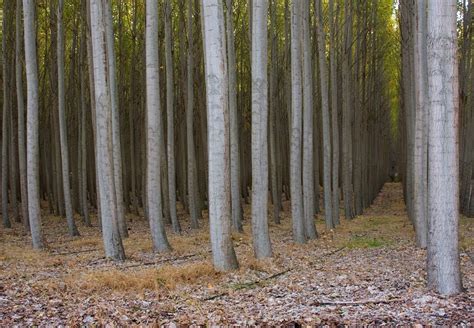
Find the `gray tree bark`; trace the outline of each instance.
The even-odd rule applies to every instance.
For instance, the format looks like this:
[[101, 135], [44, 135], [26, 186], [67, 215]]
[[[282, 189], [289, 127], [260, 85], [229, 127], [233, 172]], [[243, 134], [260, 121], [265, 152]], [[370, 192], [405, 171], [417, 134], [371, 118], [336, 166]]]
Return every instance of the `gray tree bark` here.
[[312, 55], [310, 31], [310, 20], [309, 16], [310, 10], [310, 0], [303, 0], [302, 10], [303, 18], [303, 100], [303, 190], [304, 218], [306, 237], [309, 239], [316, 239], [317, 233], [314, 221], [315, 210], [314, 205], [314, 200], [315, 196], [314, 191], [314, 144], [313, 91], [313, 74]]
[[29, 219], [32, 238], [33, 248], [38, 249], [42, 249], [44, 245], [42, 240], [39, 192], [39, 128], [38, 105], [38, 72], [36, 48], [35, 6], [35, 0], [23, 0], [24, 22], [25, 55], [27, 88], [27, 143], [26, 147], [27, 157], [27, 186]]
[[256, 258], [272, 257], [272, 252], [269, 234], [268, 221], [268, 119], [268, 90], [267, 67], [267, 24], [268, 0], [253, 0], [252, 5], [252, 16], [253, 22], [251, 66], [252, 86], [252, 143], [252, 229], [254, 252]]
[[113, 116], [109, 81], [106, 45], [106, 6], [109, 6], [108, 0], [90, 0], [91, 32], [96, 110], [95, 117], [96, 128], [97, 170], [103, 239], [106, 257], [116, 260], [121, 261], [125, 259], [125, 255], [118, 223], [118, 215], [115, 182], [113, 148], [113, 129], [112, 124]]
[[229, 270], [238, 268], [238, 264], [231, 237], [230, 198], [229, 182], [230, 180], [229, 135], [228, 88], [224, 17], [222, 1], [216, 0], [202, 0], [203, 39], [205, 56], [206, 91], [208, 114], [208, 147], [209, 169], [209, 209], [210, 233], [214, 267], [218, 270]]
[[146, 157], [147, 161], [146, 170], [146, 197], [148, 216], [153, 244], [154, 251], [159, 252], [169, 251], [171, 248], [167, 239], [162, 213], [161, 192], [161, 183], [160, 168], [161, 164], [160, 143], [160, 130], [161, 118], [159, 92], [158, 27], [158, 0], [146, 0], [146, 25], [145, 29], [146, 63], [146, 118], [147, 126]]
[[172, 28], [171, 5], [170, 1], [165, 1], [165, 50], [166, 80], [167, 122], [167, 146], [168, 168], [168, 198], [170, 210], [170, 214], [173, 230], [175, 233], [179, 233], [181, 229], [177, 216], [176, 207], [176, 193], [175, 160], [174, 131], [174, 126], [175, 122], [174, 117], [174, 82], [172, 48]]
[[431, 0], [429, 4], [427, 14], [427, 31], [428, 103], [429, 112], [428, 117], [428, 234], [427, 260], [428, 286], [440, 293], [448, 295], [458, 293], [462, 290], [461, 281], [458, 241], [459, 200], [458, 135], [458, 111], [459, 107], [458, 82], [457, 51], [457, 9], [455, 0]]
[[16, 32], [15, 59], [16, 81], [17, 104], [18, 116], [18, 146], [20, 178], [21, 207], [23, 223], [25, 227], [25, 231], [29, 232], [30, 228], [29, 223], [28, 209], [27, 188], [26, 154], [25, 143], [25, 127], [24, 114], [25, 110], [23, 90], [23, 80], [22, 61], [21, 57], [23, 49], [22, 46], [23, 39], [22, 16], [22, 0], [16, 0]]
[[69, 157], [69, 153], [67, 135], [66, 110], [65, 105], [65, 81], [64, 44], [63, 13], [64, 0], [58, 0], [57, 17], [57, 56], [58, 78], [58, 104], [59, 126], [61, 157], [62, 178], [64, 198], [64, 203], [69, 234], [71, 236], [78, 236], [80, 235], [75, 223], [73, 210], [72, 206], [72, 202], [70, 182]]
[[329, 229], [335, 228], [335, 224], [333, 220], [333, 204], [331, 188], [331, 147], [330, 126], [329, 103], [328, 76], [328, 66], [326, 56], [325, 32], [324, 32], [322, 15], [321, 0], [315, 0], [315, 7], [316, 11], [315, 16], [317, 32], [318, 55], [320, 72], [320, 80], [319, 78], [321, 93], [322, 123], [323, 133], [323, 177], [324, 199], [325, 215], [326, 227]]
[[242, 209], [241, 200], [240, 165], [239, 132], [239, 123], [237, 106], [236, 77], [236, 65], [234, 39], [234, 32], [232, 12], [232, 0], [226, 0], [226, 26], [227, 45], [229, 76], [229, 101], [230, 123], [230, 144], [231, 150], [230, 154], [231, 158], [231, 185], [232, 225], [234, 230], [241, 232], [243, 231], [242, 224], [243, 213]]

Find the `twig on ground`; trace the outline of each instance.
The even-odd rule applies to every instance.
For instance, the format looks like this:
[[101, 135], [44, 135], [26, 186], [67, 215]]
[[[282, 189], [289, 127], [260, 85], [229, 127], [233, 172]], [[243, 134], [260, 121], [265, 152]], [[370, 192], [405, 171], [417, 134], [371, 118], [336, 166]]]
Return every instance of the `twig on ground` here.
[[405, 300], [399, 298], [395, 298], [393, 299], [373, 300], [351, 301], [330, 301], [316, 302], [312, 305], [317, 306], [357, 306], [369, 304], [387, 304], [397, 302], [401, 302]]
[[169, 262], [181, 260], [193, 257], [198, 255], [200, 254], [194, 253], [196, 254], [191, 254], [179, 257], [165, 259], [158, 261], [150, 262], [146, 262], [135, 264], [133, 264], [122, 267], [122, 269], [126, 269], [136, 267], [145, 266], [149, 266], [161, 264]]
[[73, 251], [65, 252], [51, 253], [52, 256], [67, 255], [77, 254], [82, 253], [92, 252], [97, 250], [99, 249], [87, 249], [85, 250]]
[[[276, 278], [285, 274], [293, 270], [292, 268], [276, 273], [262, 279], [246, 283], [241, 284], [233, 289], [237, 290], [240, 290], [260, 285], [262, 282], [270, 280]], [[213, 295], [212, 295], [203, 299], [203, 301], [207, 301], [215, 299], [229, 294], [228, 292], [225, 292]]]

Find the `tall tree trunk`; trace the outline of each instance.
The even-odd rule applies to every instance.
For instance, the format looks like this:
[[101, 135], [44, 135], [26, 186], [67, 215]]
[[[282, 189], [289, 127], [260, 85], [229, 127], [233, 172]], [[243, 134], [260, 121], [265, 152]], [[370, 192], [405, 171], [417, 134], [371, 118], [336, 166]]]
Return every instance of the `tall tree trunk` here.
[[168, 179], [168, 198], [170, 210], [170, 214], [173, 230], [175, 233], [179, 233], [181, 229], [177, 216], [176, 207], [176, 187], [175, 164], [174, 128], [175, 121], [174, 118], [174, 75], [172, 49], [172, 26], [171, 3], [170, 1], [165, 1], [164, 7], [165, 15], [165, 45], [166, 79], [166, 85], [167, 135]]
[[69, 234], [71, 236], [78, 236], [79, 232], [74, 221], [74, 215], [72, 206], [72, 202], [70, 182], [69, 157], [68, 148], [66, 116], [65, 99], [65, 80], [64, 45], [63, 12], [64, 0], [58, 0], [57, 17], [57, 56], [58, 78], [58, 107], [60, 142], [61, 156], [62, 176], [64, 199], [64, 204], [65, 208]]
[[6, 228], [11, 228], [11, 224], [9, 216], [8, 198], [8, 178], [9, 156], [11, 156], [8, 151], [9, 139], [9, 133], [13, 133], [10, 130], [9, 122], [11, 114], [10, 101], [11, 88], [10, 83], [10, 66], [9, 57], [7, 53], [8, 50], [7, 41], [11, 24], [9, 24], [11, 13], [8, 2], [4, 2], [3, 7], [3, 20], [2, 43], [3, 79], [3, 105], [2, 128], [2, 181], [2, 210], [3, 226]]
[[302, 176], [301, 172], [302, 166], [302, 113], [303, 109], [302, 94], [302, 65], [301, 61], [302, 57], [301, 45], [302, 35], [302, 11], [303, 9], [301, 1], [296, 1], [291, 4], [291, 84], [291, 125], [290, 174], [291, 202], [293, 226], [293, 238], [296, 243], [306, 243], [304, 215], [303, 211]]
[[322, 110], [323, 145], [323, 178], [324, 198], [325, 216], [326, 226], [329, 230], [335, 227], [332, 211], [333, 209], [333, 202], [331, 188], [331, 146], [330, 127], [329, 104], [328, 75], [328, 66], [326, 56], [326, 52], [325, 35], [323, 26], [322, 11], [322, 5], [321, 0], [315, 0], [315, 15], [317, 32], [318, 54], [320, 73], [321, 106]]
[[338, 108], [337, 72], [336, 51], [337, 47], [336, 42], [336, 24], [334, 16], [335, 16], [334, 0], [329, 0], [329, 19], [330, 41], [329, 51], [330, 73], [331, 120], [332, 134], [332, 169], [331, 173], [332, 179], [332, 199], [333, 203], [332, 216], [333, 225], [339, 225], [339, 201], [340, 197], [339, 190], [339, 161], [340, 153]]
[[252, 133], [252, 229], [254, 252], [256, 258], [272, 257], [272, 252], [269, 234], [268, 221], [268, 138], [267, 129], [268, 131], [268, 93], [267, 70], [267, 20], [268, 4], [267, 0], [253, 0], [252, 14], [253, 22], [251, 67], [252, 85], [252, 121], [251, 123]]
[[310, 0], [303, 0], [302, 10], [303, 18], [303, 80], [303, 190], [304, 218], [306, 237], [309, 239], [316, 239], [317, 233], [314, 221], [315, 210], [314, 205], [314, 144], [314, 124], [313, 114], [314, 110], [313, 105], [313, 72], [312, 57], [309, 16], [310, 8]]
[[415, 2], [414, 27], [414, 54], [415, 110], [414, 151], [413, 198], [413, 217], [415, 228], [417, 245], [422, 248], [426, 248], [427, 242], [427, 219], [426, 215], [427, 209], [427, 131], [426, 117], [427, 111], [426, 105], [427, 99], [427, 68], [426, 37], [427, 33], [426, 26], [426, 0], [418, 0]]
[[27, 181], [28, 209], [33, 248], [42, 250], [43, 246], [40, 212], [39, 185], [39, 126], [38, 103], [38, 72], [36, 48], [35, 6], [35, 0], [23, 0], [24, 21], [25, 57], [26, 68], [27, 88], [27, 143], [26, 147], [27, 155]]
[[27, 189], [26, 155], [25, 142], [25, 125], [24, 114], [25, 108], [24, 104], [23, 85], [22, 54], [23, 49], [22, 46], [23, 39], [22, 16], [22, 0], [16, 0], [16, 30], [15, 59], [16, 81], [17, 106], [18, 114], [18, 146], [20, 178], [21, 207], [23, 223], [26, 231], [29, 232], [30, 229], [29, 224], [28, 210]]
[[241, 196], [240, 191], [241, 187], [240, 180], [240, 157], [239, 134], [239, 123], [237, 105], [237, 97], [236, 66], [234, 36], [234, 30], [232, 12], [232, 0], [226, 0], [226, 22], [227, 27], [226, 31], [229, 74], [229, 101], [230, 123], [230, 145], [231, 149], [230, 153], [231, 169], [231, 185], [232, 225], [234, 230], [241, 232], [243, 231], [242, 224], [243, 214], [241, 202]]
[[214, 267], [218, 270], [229, 270], [239, 268], [231, 237], [230, 202], [230, 191], [227, 184], [230, 180], [229, 135], [228, 88], [224, 17], [222, 2], [218, 0], [202, 0], [203, 37], [205, 57], [206, 92], [208, 112], [209, 192], [209, 212], [211, 245]]
[[117, 217], [120, 233], [123, 239], [129, 236], [126, 224], [125, 215], [123, 189], [122, 162], [120, 128], [120, 123], [118, 98], [116, 78], [116, 65], [115, 60], [114, 35], [112, 15], [110, 3], [108, 2], [104, 5], [105, 15], [106, 42], [107, 64], [108, 66], [107, 71], [108, 75], [111, 101], [112, 111], [112, 127], [113, 149], [114, 173], [114, 179], [117, 204]]
[[351, 72], [352, 62], [352, 18], [350, 0], [345, 0], [345, 13], [347, 17], [345, 17], [345, 30], [344, 37], [342, 71], [343, 77], [343, 95], [342, 99], [343, 103], [342, 128], [342, 153], [343, 159], [342, 163], [343, 187], [345, 218], [350, 219], [354, 218], [353, 185], [352, 187], [353, 175], [352, 141], [353, 135], [352, 131], [353, 103], [351, 95], [352, 89], [352, 76]]
[[194, 45], [192, 17], [193, 5], [193, 1], [188, 0], [188, 12], [187, 23], [188, 41], [187, 64], [187, 86], [186, 123], [187, 153], [187, 161], [188, 195], [191, 220], [191, 228], [196, 229], [200, 226], [198, 221], [201, 216], [198, 201], [199, 197], [198, 192], [197, 175], [196, 168], [197, 170], [194, 137], [194, 67], [194, 63], [193, 59], [194, 53]]
[[428, 102], [429, 113], [428, 118], [428, 219], [428, 235], [427, 260], [428, 286], [440, 293], [448, 295], [461, 292], [461, 281], [458, 240], [459, 201], [458, 142], [458, 104], [459, 100], [458, 89], [457, 46], [457, 9], [455, 0], [432, 0], [429, 4], [427, 14], [427, 32]]
[[107, 61], [106, 38], [106, 6], [110, 6], [108, 0], [90, 0], [90, 6], [93, 62], [95, 91], [96, 117], [96, 141], [98, 168], [97, 176], [98, 175], [102, 229], [105, 252], [107, 257], [116, 260], [124, 260], [125, 256], [118, 221], [117, 204], [115, 184], [113, 148], [113, 130], [112, 123], [113, 117], [110, 90]]
[[147, 140], [146, 145], [147, 149], [146, 194], [148, 216], [153, 244], [153, 250], [159, 252], [170, 251], [170, 246], [167, 239], [162, 214], [160, 165], [161, 167], [160, 150], [160, 124], [161, 116], [159, 94], [159, 75], [158, 46], [158, 0], [146, 0], [146, 29], [145, 33], [146, 51], [146, 81], [147, 109], [146, 113], [147, 131]]

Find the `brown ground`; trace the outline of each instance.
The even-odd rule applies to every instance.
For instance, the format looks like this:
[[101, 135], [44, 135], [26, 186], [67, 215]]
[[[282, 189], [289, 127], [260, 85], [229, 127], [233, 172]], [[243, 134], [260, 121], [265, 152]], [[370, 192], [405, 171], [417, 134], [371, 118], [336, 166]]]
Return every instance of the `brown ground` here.
[[120, 265], [104, 260], [102, 245], [98, 229], [79, 226], [82, 236], [78, 238], [67, 237], [65, 220], [55, 217], [46, 217], [43, 224], [49, 249], [43, 252], [32, 252], [29, 239], [22, 235], [20, 224], [9, 230], [0, 230], [0, 326], [27, 325], [51, 326], [60, 324], [74, 326], [113, 323], [120, 325], [183, 324], [289, 325], [342, 324], [406, 324], [411, 323], [470, 326], [474, 323], [474, 237], [474, 225], [472, 219], [462, 219], [460, 230], [461, 262], [465, 292], [455, 297], [439, 297], [425, 288], [425, 252], [414, 247], [412, 228], [406, 216], [399, 184], [387, 184], [372, 207], [363, 215], [349, 222], [345, 221], [334, 231], [326, 231], [322, 219], [316, 221], [321, 238], [306, 245], [294, 245], [291, 238], [291, 225], [287, 203], [281, 226], [271, 225], [271, 237], [275, 256], [272, 260], [258, 261], [253, 259], [249, 222], [249, 208], [245, 209], [246, 217], [245, 234], [234, 234], [234, 241], [241, 267], [238, 271], [227, 273], [216, 273], [210, 264], [209, 239], [206, 226], [196, 232], [188, 230], [181, 236], [169, 235], [174, 251], [167, 254], [152, 254], [146, 222], [142, 218], [129, 217], [130, 237], [124, 242], [128, 260]]

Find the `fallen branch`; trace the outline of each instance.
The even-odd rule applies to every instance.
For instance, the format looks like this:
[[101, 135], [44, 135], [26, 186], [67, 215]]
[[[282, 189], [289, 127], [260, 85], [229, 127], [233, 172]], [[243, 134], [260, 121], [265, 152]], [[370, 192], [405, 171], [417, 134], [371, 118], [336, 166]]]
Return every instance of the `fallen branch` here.
[[159, 261], [147, 262], [140, 263], [136, 264], [128, 265], [121, 268], [123, 269], [127, 269], [135, 267], [145, 266], [149, 266], [161, 264], [170, 262], [175, 261], [181, 260], [193, 257], [199, 255], [197, 254], [190, 254], [184, 256], [173, 258], [164, 259]]
[[326, 257], [337, 253], [341, 251], [347, 247], [344, 246], [342, 247], [341, 247], [335, 250], [321, 255], [320, 257]]
[[54, 256], [65, 255], [69, 255], [83, 253], [92, 252], [98, 250], [96, 249], [89, 249], [85, 250], [75, 251], [65, 252], [53, 253], [50, 255]]
[[[241, 284], [235, 287], [234, 289], [236, 290], [240, 290], [257, 286], [266, 281], [276, 278], [285, 274], [293, 270], [291, 268], [271, 275], [262, 279], [246, 283]], [[203, 301], [207, 301], [215, 299], [229, 294], [228, 292], [225, 292], [213, 295], [212, 295], [203, 299]]]
[[353, 301], [332, 301], [316, 302], [312, 304], [315, 306], [357, 306], [369, 304], [387, 304], [404, 301], [405, 300], [398, 298], [394, 298], [396, 299], [373, 300]]

